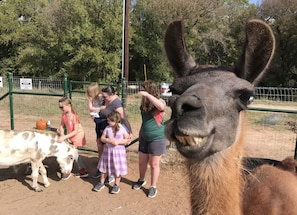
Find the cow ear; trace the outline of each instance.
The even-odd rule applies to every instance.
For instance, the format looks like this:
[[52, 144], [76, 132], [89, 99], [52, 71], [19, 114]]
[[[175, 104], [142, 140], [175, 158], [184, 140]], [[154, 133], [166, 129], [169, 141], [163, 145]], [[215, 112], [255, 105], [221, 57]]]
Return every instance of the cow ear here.
[[171, 66], [174, 70], [177, 76], [180, 77], [186, 76], [190, 73], [191, 69], [195, 67], [196, 63], [192, 57], [188, 52], [186, 49], [184, 38], [184, 25], [183, 21], [179, 20], [180, 21], [175, 21], [170, 24], [166, 30], [164, 42], [167, 58]]
[[237, 76], [246, 80], [255, 85], [260, 80], [267, 69], [272, 59], [275, 49], [275, 38], [273, 33], [269, 25], [264, 22], [260, 20], [251, 20], [247, 22], [245, 31], [246, 33], [246, 41], [244, 49], [241, 57], [236, 65], [235, 72]]

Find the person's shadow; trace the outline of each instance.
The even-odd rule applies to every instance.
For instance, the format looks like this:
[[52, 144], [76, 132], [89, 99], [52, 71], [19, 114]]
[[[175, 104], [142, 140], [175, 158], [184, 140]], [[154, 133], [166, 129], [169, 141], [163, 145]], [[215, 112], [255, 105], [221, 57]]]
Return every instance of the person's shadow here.
[[[125, 183], [131, 186], [131, 189], [133, 189], [132, 186], [137, 182], [135, 181], [131, 181], [131, 180], [124, 177], [121, 178], [121, 183]], [[147, 195], [148, 193], [148, 189], [147, 189], [142, 186], [140, 189]]]

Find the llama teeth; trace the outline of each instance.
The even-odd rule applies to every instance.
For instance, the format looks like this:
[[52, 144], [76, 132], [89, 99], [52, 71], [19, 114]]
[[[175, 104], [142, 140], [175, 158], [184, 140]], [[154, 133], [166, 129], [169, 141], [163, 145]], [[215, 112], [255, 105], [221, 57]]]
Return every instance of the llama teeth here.
[[205, 138], [196, 137], [193, 137], [193, 141], [195, 142], [195, 145], [201, 145], [203, 143], [203, 139]]
[[185, 136], [176, 136], [176, 138], [179, 142], [185, 144], [183, 145], [197, 146], [201, 145], [203, 142], [203, 138], [199, 137]]

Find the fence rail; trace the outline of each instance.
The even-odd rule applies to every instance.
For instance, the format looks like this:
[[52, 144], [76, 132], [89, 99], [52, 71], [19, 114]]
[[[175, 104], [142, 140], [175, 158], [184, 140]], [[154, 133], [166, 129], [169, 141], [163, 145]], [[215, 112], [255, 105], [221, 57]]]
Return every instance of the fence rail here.
[[[297, 117], [296, 112], [297, 98], [297, 88], [256, 87], [255, 92], [255, 100], [251, 107], [249, 107], [246, 120], [250, 126], [247, 131], [247, 150], [253, 145], [253, 156], [263, 156], [257, 152], [267, 150], [265, 157], [276, 159], [281, 159], [287, 156], [296, 156], [296, 147]], [[53, 127], [58, 127], [60, 122], [60, 111], [58, 107], [58, 96], [63, 96], [65, 93], [65, 79], [32, 78], [32, 90], [22, 90], [20, 86], [20, 79], [29, 77], [19, 77], [13, 76], [11, 89], [9, 89], [8, 80], [3, 77], [3, 87], [0, 87], [0, 115], [1, 119], [0, 129], [9, 129], [11, 126], [11, 120], [15, 121], [15, 129], [34, 128], [36, 121], [40, 119], [46, 119], [51, 121]], [[141, 121], [139, 108], [141, 97], [138, 93], [142, 82], [130, 81], [124, 84], [115, 84], [119, 89], [118, 94], [122, 99], [127, 93], [125, 109], [133, 131], [135, 140], [129, 149], [135, 149], [137, 140], [137, 136]], [[90, 118], [87, 103], [88, 101], [85, 92], [87, 86], [89, 82], [82, 82], [74, 81], [70, 93], [73, 102], [81, 116], [83, 126], [87, 136], [88, 146], [91, 151], [96, 151], [95, 130], [94, 122]], [[16, 92], [13, 96], [13, 107], [10, 107], [10, 90]], [[166, 114], [166, 121], [170, 116], [171, 110], [167, 107]], [[68, 90], [71, 81], [66, 80]], [[14, 115], [14, 120], [10, 117], [11, 110]], [[105, 86], [108, 84], [99, 84]], [[128, 87], [123, 90], [124, 86]]]

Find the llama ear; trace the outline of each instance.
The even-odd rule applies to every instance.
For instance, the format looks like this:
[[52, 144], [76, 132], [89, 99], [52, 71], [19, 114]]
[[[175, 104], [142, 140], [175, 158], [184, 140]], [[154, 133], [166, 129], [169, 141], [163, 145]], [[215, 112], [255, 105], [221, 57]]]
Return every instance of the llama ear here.
[[254, 85], [260, 80], [267, 69], [272, 59], [274, 53], [275, 47], [275, 40], [274, 35], [269, 25], [264, 22], [260, 20], [250, 20], [246, 25], [246, 40], [245, 47], [243, 53], [236, 66], [235, 72], [237, 75], [239, 77], [249, 81]]
[[190, 54], [187, 52], [184, 39], [184, 25], [182, 20], [173, 22], [169, 25], [165, 34], [165, 42], [164, 40], [166, 55], [167, 53], [167, 58], [171, 66], [174, 70], [177, 76], [181, 77], [184, 76], [188, 75], [191, 69], [196, 66], [196, 63]]

